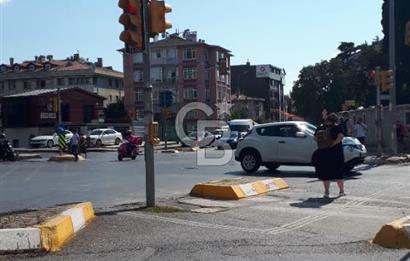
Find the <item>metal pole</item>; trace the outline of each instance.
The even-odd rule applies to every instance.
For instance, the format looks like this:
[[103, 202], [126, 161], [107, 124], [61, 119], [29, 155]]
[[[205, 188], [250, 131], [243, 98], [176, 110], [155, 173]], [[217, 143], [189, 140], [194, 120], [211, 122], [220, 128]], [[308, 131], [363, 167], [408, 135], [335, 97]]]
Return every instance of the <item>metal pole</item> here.
[[146, 203], [148, 207], [155, 207], [155, 179], [154, 156], [154, 148], [149, 139], [149, 127], [153, 120], [153, 104], [152, 87], [150, 81], [150, 40], [148, 32], [148, 4], [149, 0], [142, 0], [143, 13], [144, 33], [144, 50], [143, 54], [144, 68], [144, 80], [145, 84], [144, 89], [144, 98], [145, 102], [144, 109], [145, 131], [145, 141], [144, 150], [146, 173]]
[[378, 155], [382, 155], [382, 111], [381, 102], [380, 77], [381, 68], [380, 67], [376, 67], [376, 79], [377, 98], [376, 115], [377, 117], [376, 122], [377, 132], [376, 130], [377, 140], [377, 147]]
[[[58, 120], [58, 124], [57, 128], [59, 128], [61, 126], [62, 122], [62, 118], [61, 101], [61, 92], [60, 87], [57, 87], [57, 100]], [[59, 149], [59, 154], [62, 155], [63, 151], [63, 150], [59, 143], [58, 145]]]
[[389, 67], [393, 72], [393, 76], [392, 87], [390, 91], [390, 107], [389, 105], [391, 117], [390, 116], [391, 123], [390, 121], [391, 127], [391, 148], [393, 153], [397, 153], [397, 144], [396, 125], [395, 121], [396, 117], [396, 82], [395, 78], [396, 74], [396, 61], [395, 57], [396, 53], [395, 38], [395, 0], [390, 0], [389, 5]]

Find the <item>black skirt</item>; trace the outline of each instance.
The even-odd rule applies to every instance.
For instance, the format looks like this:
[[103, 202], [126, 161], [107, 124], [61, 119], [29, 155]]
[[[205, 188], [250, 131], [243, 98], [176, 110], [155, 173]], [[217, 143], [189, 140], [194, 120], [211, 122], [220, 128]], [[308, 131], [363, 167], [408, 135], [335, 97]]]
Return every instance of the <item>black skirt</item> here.
[[318, 149], [314, 152], [313, 157], [313, 164], [316, 170], [319, 179], [325, 181], [330, 180], [334, 180], [343, 179], [344, 158], [343, 151], [342, 143], [341, 143], [329, 148], [324, 148]]

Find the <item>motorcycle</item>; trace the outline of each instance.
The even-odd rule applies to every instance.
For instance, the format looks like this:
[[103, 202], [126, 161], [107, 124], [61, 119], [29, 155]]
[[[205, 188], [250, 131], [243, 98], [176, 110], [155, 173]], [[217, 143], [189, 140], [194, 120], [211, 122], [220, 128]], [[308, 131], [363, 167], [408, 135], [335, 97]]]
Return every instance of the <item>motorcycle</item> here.
[[142, 137], [133, 136], [128, 139], [129, 140], [124, 140], [120, 145], [118, 148], [118, 160], [121, 161], [125, 158], [130, 158], [134, 161], [139, 153], [139, 147], [142, 143], [143, 139]]
[[12, 146], [8, 140], [4, 139], [4, 140], [0, 142], [0, 160], [4, 160], [15, 161], [17, 160], [17, 155], [14, 150]]

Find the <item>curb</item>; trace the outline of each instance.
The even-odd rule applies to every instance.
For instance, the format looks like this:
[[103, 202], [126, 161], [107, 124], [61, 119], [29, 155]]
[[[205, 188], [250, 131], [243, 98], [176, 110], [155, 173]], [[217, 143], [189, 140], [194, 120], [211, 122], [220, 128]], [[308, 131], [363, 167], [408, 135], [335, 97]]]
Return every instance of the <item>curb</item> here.
[[222, 181], [218, 181], [206, 183], [196, 184], [191, 191], [190, 195], [198, 197], [218, 199], [223, 200], [237, 200], [249, 197], [267, 193], [273, 191], [290, 188], [284, 180], [280, 178], [276, 178], [274, 179], [270, 179], [260, 180], [252, 182], [235, 184], [231, 185], [224, 185]]
[[49, 252], [55, 252], [61, 250], [64, 244], [68, 242], [75, 234], [77, 232], [83, 228], [95, 218], [94, 210], [91, 202], [87, 202], [78, 204], [71, 208], [54, 217], [42, 224], [34, 227], [11, 229], [0, 229], [0, 252], [10, 252], [36, 250], [41, 250]]
[[407, 217], [393, 221], [393, 222], [385, 224], [379, 231], [371, 242], [371, 243], [379, 245], [386, 248], [392, 248], [396, 249], [403, 248], [410, 248], [410, 216]]
[[175, 149], [181, 152], [196, 152], [201, 148], [197, 147], [178, 147]]
[[40, 154], [18, 154], [18, 158], [16, 159], [21, 160], [37, 159], [41, 159], [42, 158]]
[[[60, 162], [66, 161], [70, 161], [74, 162], [75, 161], [75, 157], [73, 155], [69, 154], [65, 154], [61, 155], [51, 156], [49, 159], [49, 161]], [[84, 161], [85, 159], [81, 156], [79, 154], [78, 159], [78, 161]]]

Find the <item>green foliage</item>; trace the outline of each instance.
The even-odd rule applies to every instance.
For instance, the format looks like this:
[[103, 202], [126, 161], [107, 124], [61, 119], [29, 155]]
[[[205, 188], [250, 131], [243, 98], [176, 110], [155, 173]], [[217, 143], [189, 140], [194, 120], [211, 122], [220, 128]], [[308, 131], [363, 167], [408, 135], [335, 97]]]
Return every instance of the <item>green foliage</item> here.
[[105, 117], [111, 119], [118, 119], [127, 116], [126, 112], [125, 111], [124, 104], [121, 100], [120, 102], [109, 104], [104, 110]]
[[238, 119], [245, 119], [249, 118], [249, 114], [245, 107], [237, 107], [235, 106], [231, 108], [230, 113], [231, 113], [230, 118], [231, 120]]
[[328, 111], [335, 112], [341, 110], [341, 105], [347, 100], [355, 100], [357, 105], [366, 107], [375, 104], [376, 100], [376, 90], [374, 86], [370, 86], [368, 82], [368, 72], [378, 66], [384, 64], [381, 42], [378, 38], [370, 45], [366, 43], [358, 46], [348, 42], [342, 42], [338, 48], [340, 52], [337, 56], [327, 61], [322, 61], [316, 64], [305, 67], [300, 71], [299, 78], [294, 84], [291, 95], [297, 113], [310, 122], [317, 123], [321, 121], [321, 112], [325, 107]]

